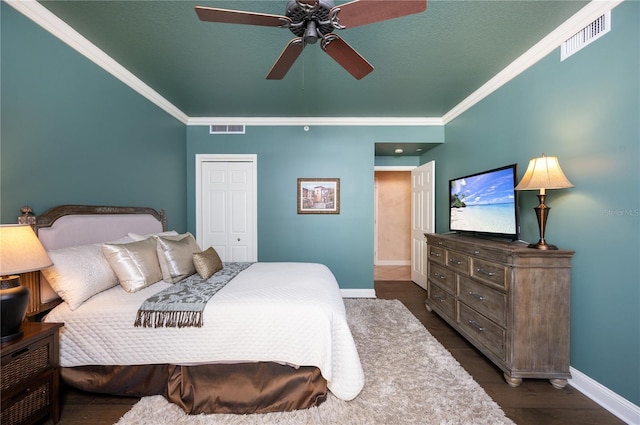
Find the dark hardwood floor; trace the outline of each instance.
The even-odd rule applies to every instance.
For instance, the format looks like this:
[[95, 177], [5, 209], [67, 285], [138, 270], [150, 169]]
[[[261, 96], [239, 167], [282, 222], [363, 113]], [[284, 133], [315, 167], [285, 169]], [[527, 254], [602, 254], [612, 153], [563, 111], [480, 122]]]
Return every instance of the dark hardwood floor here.
[[[435, 314], [427, 311], [424, 304], [427, 292], [410, 281], [375, 281], [376, 297], [384, 299], [399, 299], [453, 355], [457, 360], [501, 407], [509, 417], [518, 425], [554, 425], [558, 424], [603, 425], [617, 425], [625, 423], [569, 385], [562, 390], [554, 389], [547, 380], [526, 380], [517, 388], [512, 388], [506, 384], [502, 377], [502, 372]], [[59, 425], [100, 425], [113, 424], [137, 402], [138, 398], [117, 397], [89, 394], [62, 385], [62, 411]]]
[[509, 418], [519, 425], [579, 425], [611, 425], [625, 424], [621, 420], [569, 385], [560, 390], [553, 388], [547, 380], [525, 379], [519, 387], [513, 388], [506, 384], [502, 376], [502, 371], [495, 366], [445, 322], [434, 313], [427, 311], [424, 304], [427, 292], [413, 282], [397, 281], [375, 281], [376, 297], [384, 299], [399, 299], [424, 325], [428, 330], [456, 359], [474, 379], [503, 410]]

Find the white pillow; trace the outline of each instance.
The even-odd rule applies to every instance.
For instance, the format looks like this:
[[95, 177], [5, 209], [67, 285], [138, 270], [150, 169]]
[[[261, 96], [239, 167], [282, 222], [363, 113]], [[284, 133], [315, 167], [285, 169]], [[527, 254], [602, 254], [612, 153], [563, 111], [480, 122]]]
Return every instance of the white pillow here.
[[89, 244], [48, 251], [49, 256], [53, 262], [53, 266], [42, 270], [43, 275], [57, 294], [68, 304], [71, 310], [75, 310], [86, 300], [96, 294], [117, 285], [119, 280], [102, 253], [101, 244]]
[[102, 245], [102, 251], [106, 259], [116, 275], [118, 280], [123, 288], [128, 292], [136, 292], [145, 287], [162, 280], [162, 275], [156, 250], [156, 242], [154, 238], [149, 238], [144, 240], [121, 244], [106, 244]]
[[189, 233], [176, 236], [159, 236], [155, 237], [157, 241], [157, 253], [164, 282], [176, 283], [193, 274], [195, 274], [196, 270], [193, 260], [193, 254], [201, 251], [193, 236]]
[[150, 234], [142, 235], [135, 233], [128, 233], [128, 236], [134, 241], [138, 241], [146, 239], [153, 236], [179, 236], [178, 232], [171, 230], [172, 231], [167, 231], [158, 233], [154, 233]]

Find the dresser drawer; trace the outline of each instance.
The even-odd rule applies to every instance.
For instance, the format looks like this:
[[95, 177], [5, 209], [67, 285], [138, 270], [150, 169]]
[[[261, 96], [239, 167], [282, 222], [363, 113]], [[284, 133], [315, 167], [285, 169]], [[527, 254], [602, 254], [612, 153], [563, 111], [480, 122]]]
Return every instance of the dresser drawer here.
[[0, 422], [4, 425], [12, 425], [21, 424], [43, 416], [43, 412], [50, 409], [53, 398], [53, 381], [54, 377], [53, 372], [50, 372], [27, 387], [22, 388], [17, 392], [7, 397], [3, 397], [3, 405]]
[[482, 281], [496, 286], [501, 289], [506, 290], [506, 270], [504, 265], [493, 263], [475, 258], [471, 258], [471, 276], [476, 278]]
[[430, 245], [428, 247], [428, 259], [431, 261], [441, 264], [445, 264], [445, 249]]
[[468, 307], [464, 303], [458, 302], [459, 316], [459, 322], [460, 328], [486, 348], [497, 356], [502, 360], [505, 360], [505, 347], [506, 341], [505, 330], [477, 312]]
[[428, 298], [429, 297], [431, 307], [436, 310], [440, 313], [454, 320], [456, 316], [455, 313], [455, 298], [450, 294], [445, 291], [437, 285], [430, 285]]
[[429, 262], [429, 274], [428, 276], [430, 280], [449, 292], [449, 293], [454, 294], [456, 293], [456, 274], [454, 271], [450, 270], [443, 266], [436, 264], [432, 262]]
[[507, 262], [508, 258], [508, 253], [501, 249], [497, 249], [495, 248], [477, 244], [466, 245], [464, 252], [465, 252], [472, 256], [481, 258], [488, 259], [499, 262]]
[[506, 294], [490, 288], [483, 284], [476, 282], [469, 278], [464, 276], [460, 276], [458, 298], [463, 302], [475, 310], [494, 321], [501, 326], [506, 326], [506, 309], [507, 307]]
[[458, 252], [447, 250], [447, 265], [451, 268], [457, 271], [465, 274], [469, 274], [469, 260], [467, 255], [462, 254]]
[[37, 341], [13, 353], [2, 356], [0, 371], [0, 391], [4, 391], [14, 385], [40, 373], [48, 368], [52, 367], [53, 337], [51, 336]]

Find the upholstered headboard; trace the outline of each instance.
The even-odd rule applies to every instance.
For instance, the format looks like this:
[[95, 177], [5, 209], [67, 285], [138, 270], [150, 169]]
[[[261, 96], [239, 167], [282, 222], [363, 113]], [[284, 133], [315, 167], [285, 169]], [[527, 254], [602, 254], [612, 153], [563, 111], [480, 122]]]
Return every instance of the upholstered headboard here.
[[[163, 210], [158, 211], [152, 208], [76, 205], [61, 205], [50, 209], [30, 221], [45, 249], [52, 250], [73, 246], [113, 241], [127, 236], [129, 232], [141, 234], [157, 233], [166, 230], [166, 218]], [[24, 274], [21, 281], [31, 290], [31, 297], [26, 316], [34, 316], [50, 309], [61, 301], [39, 272]]]

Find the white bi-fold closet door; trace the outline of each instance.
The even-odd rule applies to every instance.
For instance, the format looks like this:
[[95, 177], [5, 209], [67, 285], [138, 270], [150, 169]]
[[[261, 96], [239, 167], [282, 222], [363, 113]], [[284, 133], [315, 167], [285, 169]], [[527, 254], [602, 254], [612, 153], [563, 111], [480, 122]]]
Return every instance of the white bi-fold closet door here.
[[196, 155], [196, 233], [198, 244], [204, 249], [211, 246], [216, 250], [222, 261], [257, 262], [257, 155]]

